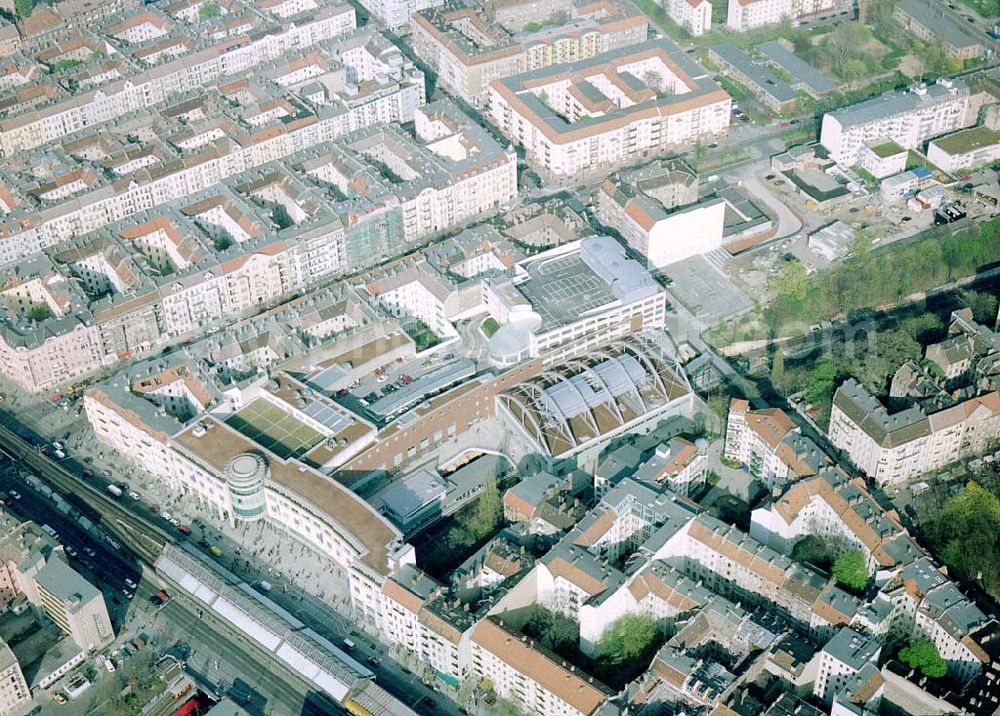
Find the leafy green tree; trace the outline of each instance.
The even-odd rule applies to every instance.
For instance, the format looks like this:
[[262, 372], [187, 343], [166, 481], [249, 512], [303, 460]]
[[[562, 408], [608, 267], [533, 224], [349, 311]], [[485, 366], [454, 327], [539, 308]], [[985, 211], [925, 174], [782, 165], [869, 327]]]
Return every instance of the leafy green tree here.
[[273, 208], [271, 212], [271, 218], [277, 226], [279, 230], [287, 228], [293, 225], [294, 222], [289, 213], [283, 204], [277, 203]]
[[219, 17], [221, 14], [221, 8], [216, 2], [204, 2], [200, 7], [198, 13], [200, 19], [211, 19]]
[[791, 301], [800, 302], [806, 298], [808, 287], [807, 275], [805, 266], [800, 261], [791, 261], [782, 265], [777, 275], [771, 282], [771, 287], [780, 295]]
[[859, 550], [850, 550], [840, 555], [833, 563], [832, 571], [838, 585], [854, 592], [862, 592], [867, 585], [869, 578], [865, 555]]
[[577, 650], [579, 642], [579, 625], [573, 620], [561, 614], [537, 606], [524, 628], [523, 631], [543, 646], [562, 655], [570, 654]]
[[926, 676], [932, 678], [941, 678], [947, 674], [947, 663], [940, 655], [932, 642], [928, 640], [919, 640], [902, 649], [899, 653], [900, 660], [912, 668], [917, 669]]
[[978, 581], [995, 596], [1000, 595], [1000, 498], [993, 492], [984, 488], [978, 482], [970, 481], [962, 492], [947, 499], [942, 507], [940, 516], [929, 525], [928, 533], [942, 560], [949, 566], [971, 579]]
[[776, 390], [783, 393], [786, 382], [786, 376], [783, 352], [779, 348], [775, 350], [772, 363], [770, 378], [772, 384]]
[[472, 521], [475, 531], [484, 535], [494, 530], [498, 525], [502, 516], [502, 505], [495, 477], [489, 476], [486, 481], [478, 499], [476, 511]]
[[656, 644], [658, 635], [658, 621], [651, 616], [640, 614], [629, 614], [618, 619], [603, 635], [597, 645], [597, 653], [600, 660], [611, 665], [620, 665], [636, 661], [650, 655], [649, 650]]
[[874, 352], [866, 356], [857, 372], [857, 377], [866, 383], [878, 386], [884, 390], [887, 379], [905, 362], [909, 360], [918, 361], [922, 354], [922, 347], [910, 333], [902, 330], [880, 332], [876, 336], [876, 346]]
[[34, 0], [14, 0], [15, 11], [20, 18], [28, 18], [31, 14], [35, 5]]
[[964, 304], [972, 310], [973, 316], [976, 321], [989, 326], [993, 325], [997, 319], [998, 303], [998, 297], [987, 292], [972, 290], [966, 290], [961, 293], [961, 299]]
[[836, 359], [832, 355], [826, 354], [814, 367], [811, 378], [811, 384], [807, 393], [807, 401], [811, 403], [817, 403], [831, 398], [837, 380], [840, 374], [840, 367]]
[[791, 557], [794, 561], [812, 564], [822, 569], [830, 569], [835, 559], [837, 549], [837, 545], [832, 544], [830, 540], [814, 535], [807, 535], [796, 542], [792, 550]]

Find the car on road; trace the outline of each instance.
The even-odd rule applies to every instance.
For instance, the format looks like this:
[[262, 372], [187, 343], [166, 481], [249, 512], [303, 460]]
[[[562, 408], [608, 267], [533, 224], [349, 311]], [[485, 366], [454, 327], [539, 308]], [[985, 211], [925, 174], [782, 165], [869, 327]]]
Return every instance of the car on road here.
[[379, 658], [373, 655], [374, 656], [369, 656], [367, 660], [370, 665], [374, 666], [378, 666], [381, 662]]
[[65, 548], [66, 553], [71, 557], [76, 557], [78, 554], [76, 550], [70, 545], [66, 545]]
[[52, 447], [56, 450], [63, 450], [64, 448], [63, 444], [60, 442], [56, 441], [52, 443]]
[[159, 511], [159, 506], [155, 503], [149, 503], [147, 506], [150, 511], [154, 513], [158, 513]]
[[85, 469], [81, 472], [81, 476], [84, 478], [88, 478], [92, 477], [93, 473], [90, 469]]
[[172, 514], [168, 511], [164, 510], [164, 511], [160, 513], [162, 518], [167, 521], [169, 522], [171, 520]]
[[21, 499], [21, 497], [20, 493], [16, 490], [11, 489], [8, 494], [14, 499], [17, 500]]
[[182, 534], [187, 535], [191, 535], [192, 531], [191, 530], [187, 525], [183, 524], [182, 524], [178, 526], [178, 529]]
[[137, 501], [141, 499], [141, 497], [139, 493], [133, 490], [128, 492], [128, 496], [133, 500]]
[[121, 591], [122, 594], [126, 599], [130, 600], [133, 598], [134, 594], [126, 589], [124, 587]]
[[137, 589], [137, 584], [130, 578], [126, 577], [124, 581], [129, 588], [133, 590]]
[[83, 546], [83, 550], [87, 555], [91, 557], [95, 557], [96, 556], [96, 552], [95, 551], [92, 547], [88, 546]]

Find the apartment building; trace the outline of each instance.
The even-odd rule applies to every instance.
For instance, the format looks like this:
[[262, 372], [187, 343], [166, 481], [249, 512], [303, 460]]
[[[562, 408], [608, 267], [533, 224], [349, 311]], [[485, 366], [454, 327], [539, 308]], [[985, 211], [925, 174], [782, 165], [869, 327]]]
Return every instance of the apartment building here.
[[0, 639], [0, 716], [13, 716], [23, 711], [27, 704], [31, 702], [32, 697], [19, 663], [16, 657], [8, 644]]
[[790, 554], [796, 542], [807, 535], [842, 540], [865, 555], [869, 570], [873, 573], [890, 569], [909, 562], [921, 553], [905, 532], [895, 516], [886, 514], [870, 495], [862, 481], [850, 479], [838, 469], [828, 468], [819, 475], [795, 482], [771, 506], [755, 509], [751, 515], [750, 536], [785, 554]]
[[[270, 85], [262, 87], [241, 79], [214, 85], [220, 96], [205, 94], [156, 111], [148, 108], [117, 118], [119, 133], [98, 134], [102, 143], [85, 147], [71, 142], [81, 152], [70, 159], [86, 167], [97, 151], [112, 155], [116, 145], [121, 146], [124, 161], [96, 162], [95, 183], [90, 188], [62, 183], [61, 193], [72, 189], [72, 197], [34, 191], [42, 201], [24, 202], [14, 211], [5, 214], [0, 229], [0, 263], [11, 262], [150, 208], [212, 188], [234, 175], [374, 124], [413, 121], [415, 108], [424, 102], [423, 76], [382, 37], [370, 30], [361, 30], [332, 44], [319, 45], [323, 53], [312, 52], [285, 62], [276, 62], [281, 52], [260, 60], [261, 70], [287, 94], [283, 96]], [[135, 127], [145, 148], [156, 147], [158, 135], [166, 138], [165, 145], [147, 153], [139, 152], [134, 142], [121, 142], [130, 135], [126, 127]], [[220, 97], [238, 96], [247, 104], [236, 109]], [[150, 128], [147, 121], [162, 121], [172, 126]], [[100, 179], [110, 168], [117, 180]], [[24, 168], [25, 176], [31, 177], [30, 163]]]
[[707, 0], [663, 0], [662, 5], [668, 17], [696, 38], [711, 30], [712, 10], [714, 6]]
[[[0, 347], [11, 359], [4, 365], [11, 377], [32, 391], [57, 386], [128, 355], [148, 351], [163, 340], [259, 310], [325, 278], [387, 258], [412, 242], [485, 214], [517, 194], [514, 154], [500, 147], [487, 133], [446, 102], [419, 110], [416, 139], [393, 125], [355, 133], [338, 144], [325, 143], [291, 155], [290, 168], [270, 162], [240, 173], [235, 165], [219, 170], [217, 183], [188, 195], [186, 187], [164, 206], [128, 210], [132, 217], [64, 242], [50, 260], [41, 258], [11, 266], [7, 317]], [[23, 250], [39, 248], [37, 232], [35, 245], [18, 247], [18, 237], [3, 245], [13, 258]], [[43, 320], [33, 323], [20, 318], [36, 306], [48, 306]], [[63, 225], [54, 223], [43, 244], [61, 240]], [[280, 204], [288, 225], [276, 225], [272, 214]], [[408, 177], [404, 183], [395, 183], [382, 173]], [[332, 186], [342, 188], [349, 201], [341, 202]], [[66, 208], [91, 214], [69, 199]]]
[[798, 94], [790, 82], [784, 80], [773, 72], [771, 68], [765, 64], [754, 61], [747, 53], [732, 43], [727, 42], [712, 47], [709, 52], [711, 60], [729, 77], [743, 85], [764, 105], [776, 113], [781, 114], [793, 112], [798, 104]]
[[518, 28], [513, 33], [492, 16], [489, 8], [445, 8], [415, 13], [411, 19], [411, 39], [416, 54], [437, 72], [440, 82], [454, 94], [478, 106], [484, 106], [489, 100], [488, 88], [491, 82], [531, 70], [590, 58], [598, 54], [645, 41], [648, 35], [647, 17], [628, 3], [605, 0], [600, 2], [571, 4], [566, 12], [567, 21], [526, 32]]
[[949, 666], [949, 674], [958, 683], [966, 683], [990, 661], [976, 635], [982, 630], [987, 632], [994, 622], [988, 617], [945, 576], [939, 568], [926, 557], [921, 557], [897, 572], [896, 577], [881, 590], [892, 604], [889, 632], [912, 640], [929, 639]]
[[659, 172], [652, 166], [614, 176], [602, 182], [597, 198], [597, 215], [603, 223], [618, 230], [631, 248], [645, 256], [648, 268], [660, 268], [692, 256], [706, 253], [722, 247], [727, 203], [719, 196], [708, 196], [699, 201], [699, 179], [687, 166], [674, 162], [664, 163]]
[[[489, 565], [497, 566], [506, 576], [494, 572], [497, 581], [482, 592], [484, 598], [470, 601], [471, 592], [459, 597], [462, 591], [439, 584], [413, 566], [406, 565], [388, 577], [383, 584], [381, 595], [382, 603], [379, 626], [386, 639], [405, 648], [436, 671], [448, 683], [456, 687], [472, 675], [472, 634], [476, 624], [484, 618], [486, 613], [506, 592], [503, 582], [523, 572], [523, 566], [515, 560], [511, 561], [509, 568], [501, 567], [487, 556], [483, 567], [489, 571]], [[488, 555], [496, 554], [487, 548]]]
[[35, 605], [82, 649], [89, 652], [98, 651], [113, 641], [115, 636], [102, 593], [67, 564], [62, 556], [50, 558], [31, 578], [38, 601]]
[[416, 13], [433, 8], [439, 8], [445, 4], [445, 0], [367, 0], [363, 4], [370, 12], [381, 20], [391, 30], [395, 32], [405, 31], [408, 27], [412, 16]]
[[707, 463], [706, 443], [700, 439], [694, 443], [680, 437], [673, 437], [658, 446], [649, 460], [643, 463], [636, 472], [635, 479], [646, 484], [652, 484], [664, 487], [681, 496], [695, 496], [705, 483]]
[[824, 114], [821, 128], [820, 141], [837, 163], [846, 166], [854, 166], [865, 144], [877, 144], [890, 140], [907, 149], [916, 149], [926, 140], [941, 134], [952, 132], [968, 125], [969, 89], [961, 80], [943, 78], [932, 84], [920, 84], [902, 92], [892, 92]]
[[829, 705], [839, 695], [848, 689], [852, 682], [865, 667], [870, 667], [880, 654], [881, 646], [875, 641], [848, 627], [842, 627], [820, 652], [818, 670], [813, 692], [821, 700]]
[[[244, 72], [259, 63], [279, 56], [290, 48], [306, 47], [320, 40], [332, 38], [356, 27], [355, 9], [347, 5], [329, 5], [316, 12], [308, 19], [298, 24], [291, 22], [278, 33], [265, 35], [240, 47], [232, 47], [229, 41], [205, 48], [159, 65], [154, 69], [116, 81], [100, 88], [77, 94], [33, 111], [0, 120], [0, 156], [8, 157], [20, 152], [58, 139], [81, 129], [107, 122], [135, 110], [155, 105], [177, 91], [199, 86], [215, 79]], [[126, 42], [141, 42], [142, 37], [127, 35]]]
[[771, 489], [780, 487], [791, 481], [814, 475], [830, 462], [826, 455], [809, 439], [801, 435], [801, 431], [781, 409], [773, 408], [750, 410], [748, 401], [732, 399], [727, 421], [724, 456], [742, 464], [753, 479], [760, 480]]
[[959, 60], [967, 60], [982, 57], [984, 50], [983, 42], [975, 35], [952, 17], [945, 9], [923, 0], [900, 0], [894, 5], [893, 18], [904, 29], [926, 43], [939, 47], [948, 57]]
[[[132, 380], [112, 380], [88, 391], [83, 401], [98, 438], [127, 457], [156, 470], [179, 493], [189, 494], [230, 524], [267, 520], [348, 570], [357, 617], [376, 623], [380, 608], [380, 591], [386, 575], [414, 560], [413, 549], [403, 543], [400, 531], [362, 499], [316, 468], [329, 471], [361, 454], [375, 439], [375, 427], [340, 408], [337, 404], [284, 374], [258, 381], [220, 400], [217, 392], [203, 389], [200, 374], [180, 364], [160, 373], [147, 370], [134, 371]], [[280, 413], [284, 422], [312, 438], [292, 452], [271, 442], [256, 443], [234, 427]], [[201, 412], [200, 404], [216, 410], [217, 414]]]
[[524, 147], [529, 162], [555, 177], [570, 176], [592, 169], [610, 168], [676, 147], [724, 134], [729, 126], [731, 98], [712, 81], [708, 74], [673, 42], [662, 38], [596, 56], [588, 60], [545, 68], [494, 81], [490, 87], [490, 115], [495, 125], [516, 144]]
[[927, 150], [928, 161], [948, 172], [956, 172], [993, 163], [1000, 159], [1000, 133], [997, 129], [985, 126], [979, 126], [957, 132], [929, 142]]
[[827, 580], [759, 542], [737, 528], [725, 524], [706, 514], [700, 514], [665, 542], [657, 552], [657, 557], [664, 560], [689, 577], [702, 580], [705, 587], [729, 599], [743, 600], [749, 604], [769, 605], [791, 623], [806, 632], [826, 629], [828, 622], [823, 619], [824, 611], [816, 609]]
[[495, 617], [486, 617], [473, 628], [471, 639], [472, 672], [479, 679], [489, 679], [498, 695], [510, 700], [523, 709], [545, 716], [592, 716], [613, 696], [607, 687], [582, 672], [578, 673], [555, 655], [546, 651], [523, 636], [505, 628], [501, 620]]
[[1000, 433], [1000, 397], [995, 390], [985, 394], [959, 401], [949, 407], [925, 412], [919, 405], [892, 413], [855, 380], [850, 379], [839, 387], [835, 394], [828, 435], [834, 445], [847, 453], [855, 466], [882, 486], [901, 483], [965, 457], [983, 452]]
[[23, 521], [8, 513], [0, 513], [0, 527], [4, 536], [0, 541], [0, 609], [9, 610], [28, 593], [34, 595], [34, 591], [31, 587], [31, 578], [35, 572], [43, 567], [46, 560], [59, 544], [36, 524], [29, 521]]
[[844, 9], [844, 5], [836, 0], [728, 0], [726, 27], [735, 31], [744, 31], [781, 22], [785, 20], [800, 21], [813, 17], [831, 13]]

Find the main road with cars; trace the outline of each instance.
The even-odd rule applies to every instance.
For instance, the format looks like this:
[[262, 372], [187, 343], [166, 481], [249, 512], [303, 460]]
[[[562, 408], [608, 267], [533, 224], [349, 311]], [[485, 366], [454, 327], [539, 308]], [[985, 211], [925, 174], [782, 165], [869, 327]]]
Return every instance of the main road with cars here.
[[[48, 525], [57, 533], [72, 561], [110, 596], [116, 623], [121, 625], [131, 616], [142, 622], [143, 612], [155, 607], [163, 611], [157, 617], [201, 645], [201, 654], [215, 654], [218, 660], [233, 658], [232, 665], [244, 674], [226, 687], [230, 691], [244, 689], [249, 703], [298, 700], [297, 712], [331, 713], [322, 707], [323, 699], [298, 678], [292, 680], [298, 693], [293, 697], [283, 667], [270, 664], [270, 659], [221, 622], [211, 627], [194, 601], [173, 593], [167, 602], [154, 597], [163, 587], [144, 576], [143, 564], [151, 568], [165, 543], [185, 540], [192, 531], [175, 516], [160, 510], [158, 505], [144, 501], [136, 491], [123, 489], [107, 475], [94, 475], [94, 470], [68, 460], [56, 461], [8, 427], [0, 423], [0, 450], [16, 462], [0, 473], [0, 488], [9, 498], [9, 502], [23, 517]], [[462, 712], [457, 705], [388, 657], [385, 647], [376, 640], [362, 637], [352, 622], [325, 602], [287, 582], [267, 596], [334, 643], [354, 642], [358, 658], [369, 662], [381, 686], [419, 712], [459, 716]], [[39, 476], [43, 482], [91, 520], [95, 528], [108, 536], [103, 541], [60, 510], [24, 480], [26, 471]], [[202, 539], [199, 544], [209, 559], [223, 555], [222, 549]], [[269, 566], [255, 559], [257, 572]], [[206, 683], [215, 683], [210, 672], [204, 675]], [[123, 495], [117, 495], [107, 488], [113, 484]], [[69, 470], [74, 467], [80, 470], [76, 475]]]

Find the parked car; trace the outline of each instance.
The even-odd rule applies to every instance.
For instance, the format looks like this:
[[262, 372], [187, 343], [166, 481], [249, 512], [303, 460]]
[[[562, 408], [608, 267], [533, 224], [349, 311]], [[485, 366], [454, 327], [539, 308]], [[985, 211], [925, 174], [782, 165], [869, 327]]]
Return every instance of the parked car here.
[[128, 496], [133, 500], [137, 501], [141, 499], [141, 497], [139, 493], [133, 490], [128, 492]]

